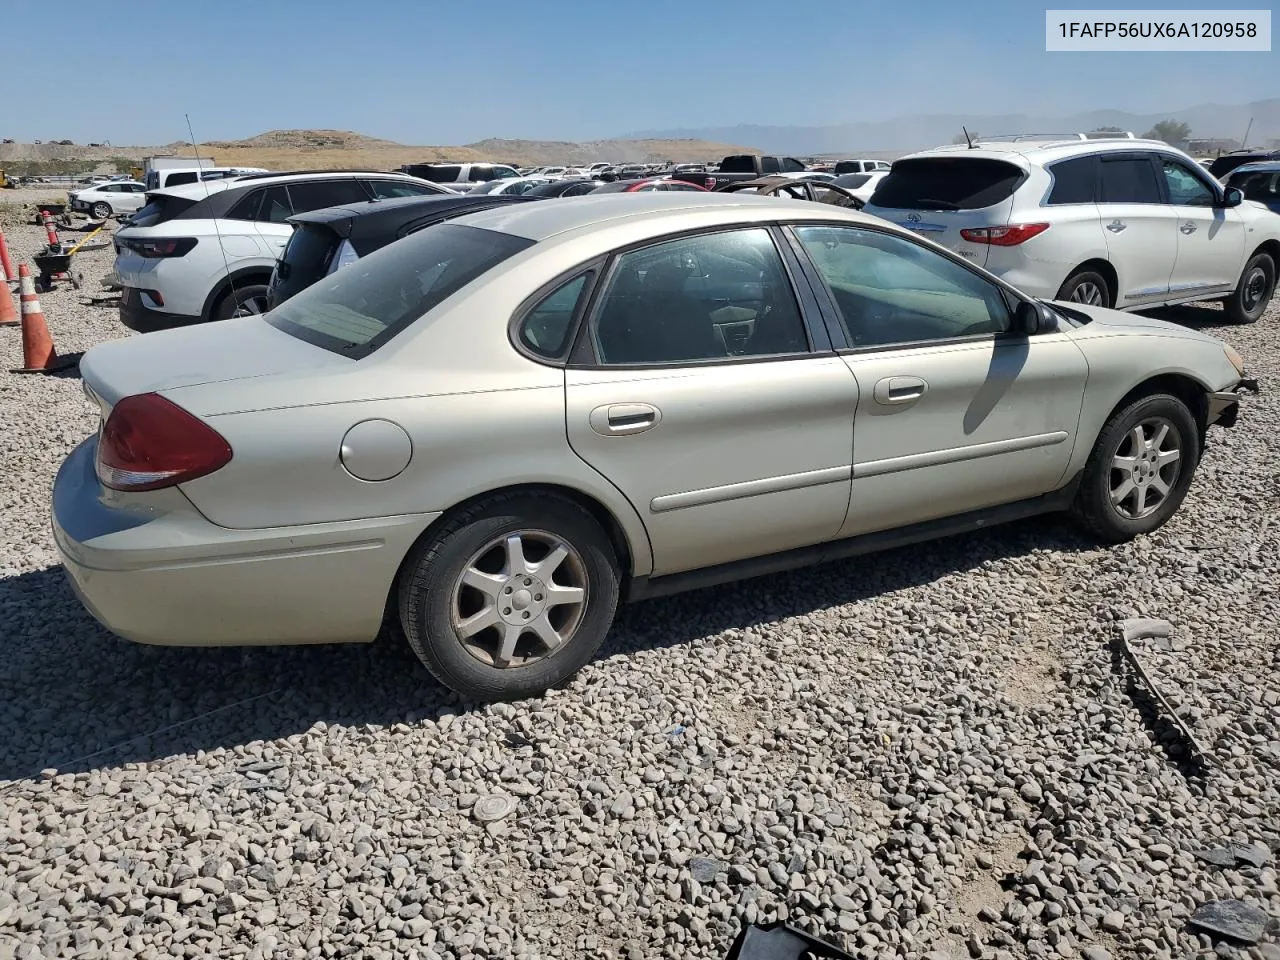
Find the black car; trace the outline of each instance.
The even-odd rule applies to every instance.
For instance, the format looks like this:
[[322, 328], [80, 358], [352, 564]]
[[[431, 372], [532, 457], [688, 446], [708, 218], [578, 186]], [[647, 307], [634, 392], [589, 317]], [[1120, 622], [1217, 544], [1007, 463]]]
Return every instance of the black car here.
[[1235, 151], [1221, 155], [1214, 159], [1208, 168], [1211, 175], [1220, 180], [1236, 168], [1247, 163], [1280, 159], [1280, 150], [1266, 150], [1250, 149]]
[[530, 198], [548, 198], [586, 195], [601, 186], [601, 181], [587, 178], [576, 178], [555, 181], [536, 186], [525, 192], [522, 196]]
[[337, 269], [423, 228], [480, 210], [531, 199], [525, 196], [460, 194], [394, 198], [331, 207], [289, 217], [287, 221], [294, 225], [294, 231], [276, 264], [268, 286], [267, 308], [273, 308]]

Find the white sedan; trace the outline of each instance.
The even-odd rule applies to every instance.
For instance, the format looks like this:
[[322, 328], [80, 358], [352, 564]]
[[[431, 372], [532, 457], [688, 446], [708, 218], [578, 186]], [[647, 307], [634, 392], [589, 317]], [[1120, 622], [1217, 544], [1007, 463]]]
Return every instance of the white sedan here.
[[122, 213], [134, 213], [144, 205], [146, 188], [144, 184], [136, 181], [127, 180], [104, 183], [99, 183], [67, 194], [71, 210], [86, 212], [95, 219], [102, 219]]
[[887, 171], [865, 173], [850, 173], [835, 177], [832, 181], [835, 185], [843, 187], [864, 203], [868, 203], [876, 187], [883, 178], [887, 175]]

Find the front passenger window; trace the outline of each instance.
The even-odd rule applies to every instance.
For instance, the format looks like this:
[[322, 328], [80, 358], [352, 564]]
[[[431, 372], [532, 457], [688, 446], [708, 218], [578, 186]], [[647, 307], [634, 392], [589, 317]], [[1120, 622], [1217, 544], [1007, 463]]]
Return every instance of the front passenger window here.
[[690, 362], [807, 353], [809, 346], [802, 317], [782, 261], [767, 228], [750, 228], [668, 241], [620, 255], [601, 299], [594, 328], [595, 345], [601, 363], [622, 365]]
[[794, 231], [826, 282], [835, 301], [852, 345], [859, 347], [928, 342], [959, 337], [1002, 334], [1011, 328], [1010, 309], [999, 286], [936, 252], [901, 237], [862, 228], [801, 226]]
[[1178, 162], [1166, 159], [1162, 161], [1163, 174], [1167, 184], [1171, 203], [1178, 206], [1212, 206], [1216, 199], [1214, 192], [1200, 179]]

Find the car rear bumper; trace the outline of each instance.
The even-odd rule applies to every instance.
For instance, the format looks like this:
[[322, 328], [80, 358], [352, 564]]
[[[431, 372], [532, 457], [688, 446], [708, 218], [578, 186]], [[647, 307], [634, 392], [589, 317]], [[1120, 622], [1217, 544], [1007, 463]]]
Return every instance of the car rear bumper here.
[[204, 519], [177, 490], [159, 491], [157, 495], [116, 495], [101, 486], [94, 471], [97, 437], [78, 445], [59, 470], [53, 490], [52, 531], [73, 588], [91, 614], [111, 632], [139, 643], [182, 646], [289, 644], [370, 641], [377, 635], [397, 570], [413, 543], [439, 514], [434, 513], [302, 526], [249, 530], [222, 528]]
[[123, 286], [121, 292], [121, 297], [119, 305], [119, 315], [123, 324], [130, 329], [143, 333], [183, 326], [202, 321], [201, 317], [167, 312], [149, 307], [144, 301], [141, 291], [135, 287]]

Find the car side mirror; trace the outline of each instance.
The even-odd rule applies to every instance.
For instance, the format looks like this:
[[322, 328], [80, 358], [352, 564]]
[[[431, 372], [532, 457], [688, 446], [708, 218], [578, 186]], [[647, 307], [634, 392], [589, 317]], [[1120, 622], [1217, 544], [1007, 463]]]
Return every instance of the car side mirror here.
[[1228, 187], [1219, 206], [1226, 208], [1233, 208], [1242, 204], [1245, 198], [1243, 193], [1239, 188], [1233, 187]]
[[1032, 301], [1020, 301], [1015, 309], [1014, 318], [1013, 332], [1026, 336], [1034, 335], [1044, 328], [1046, 324], [1040, 305]]

